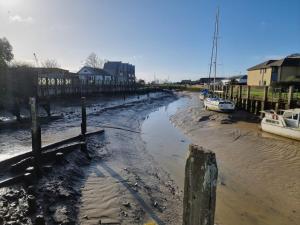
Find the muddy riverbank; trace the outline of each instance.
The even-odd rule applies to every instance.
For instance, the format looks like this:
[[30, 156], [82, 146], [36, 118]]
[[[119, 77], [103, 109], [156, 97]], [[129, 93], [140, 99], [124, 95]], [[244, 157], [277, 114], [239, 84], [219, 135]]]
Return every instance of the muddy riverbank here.
[[[168, 93], [157, 93], [150, 96], [137, 96], [129, 101], [108, 103], [108, 107], [103, 107], [102, 103], [93, 102], [88, 105], [88, 130], [104, 126], [113, 128], [106, 128], [104, 136], [95, 136], [88, 139], [88, 150], [93, 160], [87, 159], [85, 155], [76, 150], [66, 157], [65, 164], [56, 166], [39, 181], [33, 190], [17, 186], [1, 189], [0, 203], [2, 207], [0, 214], [3, 223], [12, 222], [19, 224], [32, 224], [38, 214], [42, 214], [48, 224], [97, 224], [101, 223], [132, 224], [143, 224], [154, 220], [158, 224], [177, 224], [181, 219], [181, 194], [175, 183], [166, 171], [156, 163], [151, 154], [146, 151], [144, 142], [141, 137], [141, 124], [150, 113], [163, 106], [177, 99], [175, 95]], [[80, 116], [80, 106], [62, 107], [64, 119], [43, 125], [44, 143], [59, 139], [79, 132]], [[18, 144], [18, 152], [24, 152], [31, 147], [26, 141], [14, 140], [14, 136], [26, 140], [31, 136], [24, 130], [11, 130], [1, 133], [2, 154], [9, 154], [9, 148]], [[27, 203], [31, 192], [37, 199], [36, 212], [32, 214]]]
[[300, 142], [295, 141], [266, 134], [260, 131], [257, 119], [250, 114], [241, 111], [231, 114], [225, 114], [205, 111], [196, 94], [188, 94], [190, 101], [187, 107], [184, 107], [171, 117], [171, 121], [179, 128], [183, 131], [192, 142], [215, 152], [217, 158], [219, 169], [219, 183], [217, 189], [216, 223], [220, 225], [272, 225], [297, 224], [300, 220]]
[[[29, 191], [19, 186], [0, 190], [0, 203], [2, 207], [0, 214], [4, 221], [17, 220], [23, 224], [31, 224], [37, 214], [43, 214], [48, 224], [91, 224], [106, 223], [136, 225], [152, 221], [158, 224], [181, 224], [184, 167], [188, 143], [194, 143], [214, 151], [217, 157], [219, 169], [219, 180], [217, 191], [216, 225], [274, 225], [298, 224], [300, 208], [299, 174], [300, 168], [299, 142], [264, 134], [259, 130], [257, 118], [250, 114], [240, 111], [233, 114], [224, 114], [204, 111], [197, 95], [189, 93], [173, 95], [169, 93], [157, 93], [150, 96], [133, 96], [125, 101], [121, 99], [112, 99], [107, 101], [97, 100], [88, 101], [88, 131], [105, 126], [105, 134], [89, 137], [88, 148], [93, 160], [89, 160], [78, 150], [66, 157], [66, 164], [56, 167], [39, 182], [34, 190], [38, 205], [37, 213], [28, 216], [26, 205]], [[48, 143], [79, 133], [80, 119], [80, 106], [72, 105], [56, 106], [57, 112], [62, 111], [63, 118], [43, 125], [43, 142]], [[25, 129], [4, 131], [0, 133], [2, 155], [9, 155], [9, 148], [16, 147], [19, 153], [30, 149], [30, 133]]]

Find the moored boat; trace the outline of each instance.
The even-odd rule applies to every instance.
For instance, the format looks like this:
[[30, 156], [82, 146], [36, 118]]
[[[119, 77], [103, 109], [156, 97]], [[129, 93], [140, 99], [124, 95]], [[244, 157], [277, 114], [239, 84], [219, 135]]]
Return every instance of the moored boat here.
[[282, 109], [283, 114], [281, 115], [272, 110], [267, 111], [263, 111], [261, 112], [265, 115], [261, 122], [261, 127], [263, 131], [281, 136], [293, 139], [298, 140], [300, 141], [300, 108], [295, 108], [297, 109], [283, 110]]
[[233, 102], [220, 98], [206, 98], [204, 101], [204, 105], [205, 109], [210, 110], [222, 112], [230, 112], [235, 110], [235, 104]]

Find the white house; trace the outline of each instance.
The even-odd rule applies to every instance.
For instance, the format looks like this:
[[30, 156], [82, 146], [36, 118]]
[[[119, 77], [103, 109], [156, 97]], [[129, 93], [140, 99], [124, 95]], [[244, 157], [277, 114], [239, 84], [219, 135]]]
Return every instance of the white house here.
[[82, 84], [94, 84], [98, 85], [105, 84], [111, 84], [109, 83], [113, 82], [113, 77], [111, 74], [104, 70], [99, 68], [96, 68], [85, 66], [78, 71], [79, 76], [79, 80], [80, 78]]

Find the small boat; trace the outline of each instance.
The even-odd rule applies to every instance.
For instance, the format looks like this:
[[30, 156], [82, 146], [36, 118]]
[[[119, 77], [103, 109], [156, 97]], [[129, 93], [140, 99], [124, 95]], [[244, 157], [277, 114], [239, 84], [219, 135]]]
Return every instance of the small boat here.
[[235, 110], [235, 104], [233, 102], [220, 98], [206, 98], [204, 101], [204, 105], [205, 109], [214, 111], [225, 112], [230, 112]]
[[264, 113], [264, 117], [261, 122], [261, 127], [263, 131], [278, 135], [289, 138], [297, 140], [300, 140], [300, 108], [296, 108], [296, 109], [285, 110], [281, 110], [282, 114], [277, 114], [274, 110], [262, 111], [260, 112]]

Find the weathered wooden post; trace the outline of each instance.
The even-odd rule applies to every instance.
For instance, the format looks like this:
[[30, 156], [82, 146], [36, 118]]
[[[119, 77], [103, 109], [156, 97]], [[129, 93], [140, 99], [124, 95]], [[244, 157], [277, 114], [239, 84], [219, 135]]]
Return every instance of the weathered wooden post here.
[[233, 85], [230, 85], [230, 100], [234, 99], [233, 98], [233, 87], [234, 89]]
[[241, 109], [242, 107], [242, 94], [243, 88], [242, 90], [243, 86], [241, 85], [239, 85], [238, 100], [238, 105]]
[[276, 102], [275, 105], [275, 112], [278, 113], [279, 109], [279, 102]]
[[215, 153], [203, 149], [203, 148], [196, 145], [189, 145], [189, 155], [186, 162], [185, 173], [184, 195], [183, 206], [183, 225], [214, 225], [214, 219], [216, 199], [216, 188], [217, 184], [218, 170], [215, 155]]
[[291, 107], [292, 102], [293, 98], [293, 96], [294, 86], [292, 85], [289, 86], [288, 98], [287, 105], [286, 104], [286, 109], [290, 109]]
[[29, 103], [30, 103], [31, 115], [31, 124], [32, 144], [32, 150], [34, 158], [34, 167], [36, 171], [36, 172], [38, 175], [41, 171], [40, 167], [41, 167], [42, 160], [41, 155], [41, 129], [38, 118], [38, 109], [36, 101], [37, 100], [33, 97], [31, 97]]
[[81, 135], [84, 136], [85, 136], [87, 130], [86, 125], [87, 127], [86, 118], [86, 99], [87, 98], [83, 97], [81, 99], [81, 107], [82, 115], [81, 130]]
[[[263, 98], [261, 102], [261, 111], [265, 110], [267, 104], [268, 96], [268, 86], [264, 86], [264, 91]], [[263, 115], [263, 113], [260, 113], [261, 118]]]
[[258, 109], [259, 111], [258, 106], [258, 101], [256, 99], [255, 103], [254, 114], [257, 115], [258, 113]]
[[246, 110], [249, 111], [250, 109], [250, 104], [251, 106], [250, 101], [251, 86], [247, 86], [247, 90], [246, 105]]
[[226, 99], [226, 88], [227, 90], [226, 86], [227, 85], [222, 85], [222, 98]]

